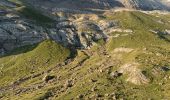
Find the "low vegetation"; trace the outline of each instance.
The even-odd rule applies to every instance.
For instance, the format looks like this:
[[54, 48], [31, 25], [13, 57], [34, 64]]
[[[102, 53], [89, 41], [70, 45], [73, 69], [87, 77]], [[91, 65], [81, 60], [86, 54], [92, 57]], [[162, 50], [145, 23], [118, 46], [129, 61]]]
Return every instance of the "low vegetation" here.
[[[106, 42], [102, 40], [96, 41], [96, 45], [87, 50], [77, 50], [77, 54], [74, 58], [70, 58], [71, 52], [70, 50], [51, 40], [46, 40], [33, 46], [27, 46], [20, 48], [18, 48], [6, 56], [0, 58], [0, 99], [27, 100], [44, 100], [48, 99], [57, 100], [80, 99], [96, 99], [94, 98], [103, 99], [125, 99], [129, 100], [134, 99], [151, 99], [155, 100], [160, 99], [169, 99], [170, 95], [170, 80], [169, 82], [170, 74], [170, 43], [164, 38], [160, 38], [160, 35], [152, 32], [149, 30], [156, 30], [163, 31], [170, 28], [169, 17], [163, 18], [166, 16], [154, 17], [157, 15], [153, 15], [135, 11], [124, 11], [122, 12], [115, 12], [108, 15], [102, 15], [104, 16], [97, 20], [118, 21], [120, 29], [131, 29], [133, 32], [127, 35], [121, 35], [127, 33], [121, 32], [112, 32], [108, 41]], [[37, 22], [44, 23], [52, 22], [52, 20], [29, 8], [23, 8], [21, 11], [24, 16], [30, 19], [36, 20]], [[111, 37], [116, 34], [121, 34], [117, 37]], [[164, 19], [162, 23], [158, 22], [160, 19]], [[170, 35], [163, 35], [164, 37], [168, 37]]]

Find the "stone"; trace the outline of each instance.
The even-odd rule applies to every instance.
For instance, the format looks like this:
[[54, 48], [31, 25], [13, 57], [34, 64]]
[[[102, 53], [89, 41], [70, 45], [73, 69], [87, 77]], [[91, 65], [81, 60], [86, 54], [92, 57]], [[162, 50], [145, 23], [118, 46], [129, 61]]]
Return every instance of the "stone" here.
[[103, 69], [100, 69], [99, 72], [102, 73], [103, 71]]
[[10, 14], [6, 14], [6, 17], [11, 18], [16, 18], [14, 19], [19, 18], [19, 15], [17, 15], [13, 13], [8, 13]]
[[166, 33], [169, 35], [170, 35], [170, 30], [166, 29], [165, 32]]
[[47, 83], [51, 80], [55, 78], [55, 76], [47, 75], [45, 75], [43, 79], [43, 81], [45, 81]]
[[93, 92], [97, 90], [95, 86], [91, 88], [92, 93]]
[[35, 89], [40, 89], [44, 86], [41, 85], [39, 85], [35, 87], [37, 88]]
[[110, 97], [114, 100], [116, 100], [116, 94], [114, 92], [110, 94]]
[[89, 81], [93, 82], [97, 82], [97, 80], [96, 79], [92, 79]]
[[103, 95], [106, 97], [107, 97], [110, 95], [108, 94]]
[[166, 72], [169, 71], [170, 71], [170, 67], [166, 66], [164, 66], [163, 65], [162, 70]]
[[85, 96], [81, 94], [76, 97], [79, 99], [81, 99]]
[[110, 75], [111, 77], [116, 78], [122, 75], [123, 74], [117, 71], [114, 72], [113, 71]]
[[99, 94], [95, 94], [96, 97], [99, 98], [103, 97], [103, 95]]
[[65, 84], [65, 87], [68, 88], [73, 86], [73, 81], [71, 80], [67, 80]]

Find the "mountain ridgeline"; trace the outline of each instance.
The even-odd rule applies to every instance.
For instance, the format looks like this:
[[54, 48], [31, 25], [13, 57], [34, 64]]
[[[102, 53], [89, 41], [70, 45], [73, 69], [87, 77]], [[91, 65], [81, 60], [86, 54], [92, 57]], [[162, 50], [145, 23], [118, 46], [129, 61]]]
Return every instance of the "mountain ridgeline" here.
[[167, 0], [30, 0], [28, 1], [36, 3], [36, 5], [41, 5], [48, 8], [53, 7], [51, 8], [57, 7], [55, 8], [60, 8], [77, 9], [84, 9], [88, 10], [95, 9], [112, 9], [118, 7], [131, 9], [148, 10], [170, 10], [169, 1]]

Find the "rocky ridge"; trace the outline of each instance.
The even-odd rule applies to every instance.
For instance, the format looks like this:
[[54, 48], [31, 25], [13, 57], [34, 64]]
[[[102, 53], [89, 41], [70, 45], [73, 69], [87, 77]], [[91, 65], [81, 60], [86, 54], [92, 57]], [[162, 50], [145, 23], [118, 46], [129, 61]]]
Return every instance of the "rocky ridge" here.
[[[67, 47], [81, 48], [85, 49], [91, 47], [92, 45], [95, 45], [97, 41], [104, 40], [104, 41], [107, 41], [109, 37], [119, 37], [120, 36], [120, 34], [116, 34], [114, 36], [110, 36], [110, 33], [112, 33], [112, 32], [125, 33], [127, 34], [123, 34], [121, 36], [126, 36], [126, 35], [133, 34], [133, 30], [130, 29], [121, 29], [121, 28], [119, 28], [119, 22], [115, 20], [115, 21], [100, 20], [99, 22], [97, 21], [99, 16], [98, 15], [93, 15], [92, 13], [90, 17], [90, 14], [88, 16], [83, 16], [82, 14], [81, 16], [74, 16], [71, 15], [73, 18], [72, 19], [69, 19], [70, 18], [70, 16], [67, 18], [67, 16], [58, 16], [58, 17], [55, 23], [55, 26], [49, 28], [43, 28], [42, 26], [37, 25], [31, 21], [22, 17], [18, 14], [8, 10], [0, 10], [1, 21], [0, 21], [0, 41], [1, 46], [0, 47], [1, 54], [4, 54], [5, 52], [11, 51], [13, 49], [19, 47], [38, 43], [46, 39], [52, 39], [58, 42]], [[96, 7], [96, 6], [92, 6], [93, 4], [103, 5], [101, 8], [98, 9], [104, 9], [105, 7], [111, 8], [116, 6], [123, 6], [127, 8], [144, 9], [147, 8], [146, 10], [149, 10], [150, 8], [147, 7], [152, 7], [157, 9], [164, 9], [162, 5], [164, 4], [160, 3], [161, 1], [157, 1], [157, 0], [151, 1], [151, 0], [137, 1], [137, 0], [118, 0], [118, 1], [112, 0], [112, 1], [102, 1], [102, 0], [89, 1], [89, 2], [83, 0], [81, 2], [84, 2], [88, 4], [91, 4], [89, 2], [91, 2], [92, 4], [91, 6], [87, 5], [84, 7], [89, 6], [89, 7]], [[32, 6], [38, 7], [38, 8], [46, 9], [47, 10], [53, 9], [53, 10], [51, 10], [53, 12], [55, 8], [53, 6], [56, 6], [55, 4], [56, 2], [59, 2], [59, 0], [44, 1], [43, 2], [41, 0], [35, 0], [35, 1], [26, 1], [33, 5]], [[14, 3], [8, 2], [7, 1], [1, 1], [1, 4], [3, 4], [3, 6], [15, 8], [16, 6]], [[68, 1], [63, 3], [60, 1], [61, 4], [63, 5], [67, 4], [68, 2], [72, 2], [72, 4], [74, 4], [74, 1]], [[75, 2], [77, 7], [82, 6], [78, 4], [78, 1]], [[83, 9], [76, 9], [76, 10], [79, 10], [81, 14], [81, 11], [83, 11]], [[75, 8], [71, 8], [69, 10], [74, 11]], [[46, 7], [46, 4], [48, 4], [52, 6]], [[59, 8], [60, 6], [57, 6], [57, 9], [60, 9], [61, 10], [62, 8]], [[34, 5], [36, 1], [36, 5]], [[69, 6], [68, 7], [71, 7], [72, 5]], [[64, 9], [67, 9], [67, 8], [64, 8]], [[164, 3], [166, 2], [164, 1]], [[44, 2], [46, 2], [45, 4]], [[157, 5], [156, 3], [158, 3]], [[152, 4], [152, 6], [150, 6]], [[34, 3], [34, 4], [31, 3]], [[53, 4], [50, 3], [53, 3]]]
[[77, 1], [69, 0], [65, 1], [59, 0], [48, 0], [50, 1], [44, 0], [27, 0], [28, 3], [35, 6], [53, 13], [61, 11], [64, 12], [68, 12], [83, 13], [87, 13], [95, 11], [96, 9], [101, 10], [107, 10], [117, 8], [137, 9], [138, 10], [170, 10], [170, 8], [169, 1], [167, 0], [75, 0]]
[[[53, 26], [49, 28], [45, 28], [41, 26], [38, 25], [32, 21], [22, 17], [19, 14], [12, 11], [8, 12], [7, 10], [1, 10], [0, 15], [1, 20], [0, 21], [0, 42], [1, 46], [0, 47], [1, 55], [6, 54], [4, 53], [12, 50], [15, 48], [38, 43], [46, 39], [52, 39], [64, 45], [64, 46], [78, 48], [87, 48], [93, 45], [93, 43], [101, 39], [107, 40], [107, 36], [103, 31], [100, 26], [95, 23], [87, 22], [82, 22], [78, 23], [68, 20], [60, 20], [55, 22], [55, 26]], [[88, 31], [85, 30], [88, 29]]]

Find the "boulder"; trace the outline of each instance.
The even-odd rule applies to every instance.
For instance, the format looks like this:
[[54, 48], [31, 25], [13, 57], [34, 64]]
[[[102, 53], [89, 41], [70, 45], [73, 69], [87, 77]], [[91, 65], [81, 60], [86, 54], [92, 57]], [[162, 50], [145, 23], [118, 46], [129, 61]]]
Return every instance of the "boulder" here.
[[47, 82], [46, 83], [55, 78], [55, 76], [47, 75], [45, 75], [43, 79], [43, 81]]

